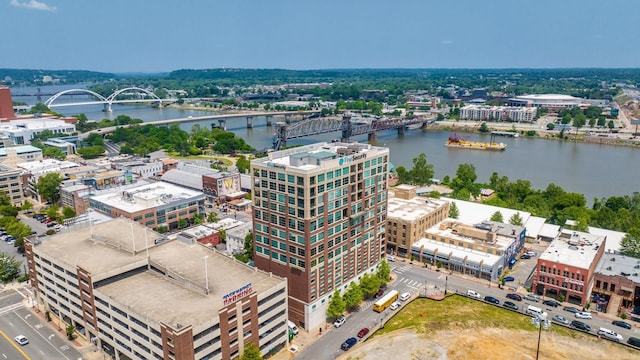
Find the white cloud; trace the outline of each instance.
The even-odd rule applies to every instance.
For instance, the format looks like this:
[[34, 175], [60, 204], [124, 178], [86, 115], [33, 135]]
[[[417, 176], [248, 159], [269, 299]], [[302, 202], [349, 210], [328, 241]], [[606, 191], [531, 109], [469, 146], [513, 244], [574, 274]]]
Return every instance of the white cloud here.
[[448, 39], [445, 39], [440, 42], [444, 45], [449, 45], [453, 44], [453, 41]]
[[21, 2], [17, 0], [11, 0], [10, 5], [15, 7], [19, 7], [36, 10], [47, 11], [55, 11], [57, 7], [53, 6], [50, 6], [42, 2], [37, 1], [35, 0], [31, 0], [23, 2]]

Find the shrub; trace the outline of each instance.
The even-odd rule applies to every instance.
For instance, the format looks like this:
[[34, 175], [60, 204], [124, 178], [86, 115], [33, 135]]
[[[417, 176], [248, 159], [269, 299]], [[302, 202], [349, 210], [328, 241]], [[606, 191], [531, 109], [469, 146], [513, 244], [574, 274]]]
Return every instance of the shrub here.
[[626, 313], [622, 313], [620, 316], [620, 318], [624, 320], [628, 318], [627, 317]]
[[55, 230], [53, 229], [48, 229], [45, 234], [47, 235], [51, 235], [55, 234]]

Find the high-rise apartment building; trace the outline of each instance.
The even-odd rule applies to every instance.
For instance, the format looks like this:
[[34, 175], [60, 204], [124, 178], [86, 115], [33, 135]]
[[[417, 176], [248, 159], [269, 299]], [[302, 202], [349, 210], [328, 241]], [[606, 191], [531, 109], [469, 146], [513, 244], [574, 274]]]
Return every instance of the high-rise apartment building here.
[[267, 157], [252, 160], [253, 189], [254, 263], [260, 269], [288, 279], [289, 299], [289, 319], [308, 329], [324, 324], [326, 311], [331, 295], [337, 290], [342, 291], [364, 274], [375, 272], [384, 253], [387, 204], [387, 181], [389, 165], [389, 149], [366, 144], [330, 143], [320, 143], [269, 153]]

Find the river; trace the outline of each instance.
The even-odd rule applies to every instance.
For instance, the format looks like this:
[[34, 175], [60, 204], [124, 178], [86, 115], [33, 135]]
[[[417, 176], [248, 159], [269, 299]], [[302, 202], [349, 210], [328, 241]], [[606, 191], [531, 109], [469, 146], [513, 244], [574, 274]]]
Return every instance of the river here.
[[[412, 167], [412, 159], [425, 152], [427, 161], [434, 165], [435, 177], [441, 179], [446, 175], [453, 177], [459, 164], [469, 163], [475, 166], [479, 182], [487, 182], [493, 171], [514, 181], [520, 179], [530, 180], [533, 188], [544, 189], [552, 182], [568, 191], [584, 194], [590, 204], [593, 199], [618, 195], [629, 195], [639, 190], [640, 166], [634, 165], [640, 150], [634, 148], [539, 139], [498, 137], [498, 141], [508, 144], [506, 151], [500, 152], [477, 151], [445, 148], [444, 144], [449, 134], [441, 131], [407, 130], [404, 136], [398, 136], [395, 130], [378, 133], [376, 144], [389, 147], [391, 151], [391, 161], [396, 166]], [[113, 106], [113, 113], [104, 113], [101, 106], [58, 107], [53, 109], [68, 116], [84, 112], [90, 120], [112, 119], [122, 114], [148, 121], [209, 115], [211, 112], [171, 108], [155, 109], [150, 107], [125, 104]], [[267, 126], [265, 117], [254, 117], [252, 129], [246, 129], [246, 120], [240, 118], [227, 121], [227, 130], [232, 131], [256, 149], [271, 148], [274, 127]], [[329, 141], [340, 137], [339, 132], [290, 140], [287, 145], [306, 144], [321, 141]], [[31, 104], [36, 102], [35, 97], [17, 97], [13, 99]], [[42, 87], [41, 92], [60, 91], [69, 87]], [[488, 141], [488, 136], [473, 134], [469, 140]], [[188, 132], [195, 123], [181, 123], [180, 127]], [[11, 91], [27, 93], [32, 89], [18, 88]], [[352, 139], [361, 142], [367, 142], [366, 135]], [[200, 126], [210, 127], [211, 121], [199, 122]]]

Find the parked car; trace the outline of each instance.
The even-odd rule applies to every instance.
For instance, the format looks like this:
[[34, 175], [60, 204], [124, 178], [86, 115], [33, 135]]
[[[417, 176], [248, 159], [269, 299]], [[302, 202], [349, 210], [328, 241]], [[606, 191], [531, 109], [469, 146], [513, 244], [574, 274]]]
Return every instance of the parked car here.
[[357, 343], [357, 339], [354, 337], [353, 337], [346, 339], [346, 341], [341, 345], [341, 349], [344, 351], [347, 351]]
[[499, 304], [500, 302], [497, 298], [490, 296], [485, 296], [484, 299], [484, 301], [496, 304]]
[[518, 294], [514, 293], [510, 293], [506, 295], [507, 298], [518, 301], [522, 301], [522, 296]]
[[538, 303], [539, 301], [539, 297], [536, 295], [532, 294], [528, 294], [524, 296], [524, 300], [526, 300]]
[[524, 254], [520, 256], [520, 259], [523, 260], [530, 259], [531, 257], [531, 256]]
[[576, 318], [585, 319], [592, 319], [592, 317], [591, 313], [587, 312], [576, 312], [575, 315]]
[[357, 333], [358, 338], [362, 338], [368, 334], [369, 333], [369, 329], [367, 328], [362, 328], [358, 333], [358, 335]]
[[631, 324], [628, 323], [623, 321], [615, 320], [611, 322], [613, 323], [611, 324], [627, 329], [632, 329], [632, 328]]
[[536, 256], [536, 252], [532, 251], [528, 251], [523, 254], [531, 257], [535, 257]]
[[346, 321], [346, 317], [343, 315], [336, 319], [336, 321], [334, 323], [334, 327], [338, 328], [343, 325]]
[[553, 300], [547, 300], [543, 301], [543, 304], [548, 306], [555, 307], [553, 308], [560, 306], [560, 303], [557, 302]]
[[507, 276], [503, 278], [503, 281], [506, 282], [511, 282], [515, 281], [515, 278], [512, 276]]
[[570, 323], [568, 319], [560, 315], [554, 315], [552, 319], [552, 320], [562, 324], [567, 325]]
[[387, 255], [386, 260], [389, 262], [395, 262], [395, 257], [392, 255]]
[[19, 335], [14, 338], [15, 342], [22, 346], [27, 345], [29, 342], [28, 338], [22, 335]]
[[617, 342], [621, 342], [624, 340], [623, 336], [609, 329], [600, 327], [597, 333], [600, 336], [606, 339], [611, 340]]
[[400, 307], [400, 303], [396, 302], [393, 302], [389, 307], [390, 310], [395, 310], [399, 308]]
[[567, 306], [563, 308], [563, 310], [571, 313], [575, 313], [580, 312], [580, 310], [574, 307], [571, 307]]
[[573, 320], [570, 325], [570, 326], [583, 331], [590, 332], [591, 330], [590, 326], [587, 324], [583, 322], [577, 320]]
[[478, 299], [479, 299], [483, 298], [480, 296], [482, 295], [477, 292], [472, 290], [468, 290], [467, 292], [467, 296]]
[[380, 288], [376, 294], [375, 295], [376, 298], [380, 297], [384, 294], [385, 290], [384, 288]]
[[400, 295], [399, 299], [404, 302], [404, 301], [408, 300], [411, 296], [412, 295], [408, 292], [405, 292]]
[[503, 303], [503, 307], [518, 311], [517, 310], [519, 309], [518, 305], [510, 301], [506, 301]]

